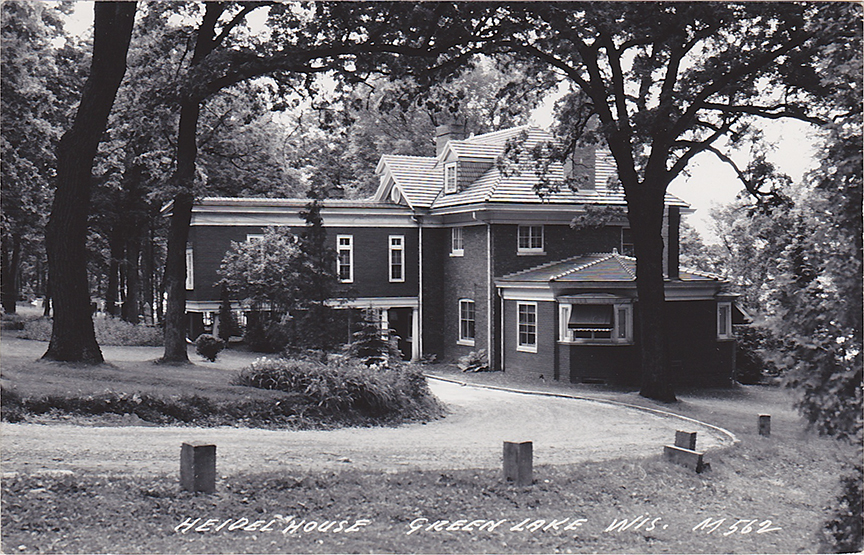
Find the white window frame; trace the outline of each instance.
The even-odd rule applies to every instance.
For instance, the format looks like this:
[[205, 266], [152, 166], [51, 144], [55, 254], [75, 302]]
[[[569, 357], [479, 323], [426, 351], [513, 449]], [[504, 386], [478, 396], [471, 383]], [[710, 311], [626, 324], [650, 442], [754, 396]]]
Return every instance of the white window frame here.
[[[450, 162], [444, 164], [444, 190], [445, 194], [455, 193], [458, 192], [458, 169], [457, 162]], [[450, 175], [452, 171], [452, 176]]]
[[451, 229], [451, 247], [450, 256], [455, 257], [460, 257], [464, 256], [464, 236], [463, 227], [455, 227]]
[[573, 303], [559, 303], [559, 342], [567, 344], [627, 345], [633, 345], [633, 305], [629, 303], [588, 302], [583, 304], [598, 305], [602, 304], [612, 306], [613, 314], [613, 326], [610, 338], [581, 338], [573, 337], [568, 326]]
[[[544, 248], [545, 246], [545, 231], [543, 225], [519, 225], [517, 231], [517, 255], [532, 255], [545, 254]], [[537, 228], [540, 230], [539, 234], [540, 246], [538, 247], [531, 246], [531, 245], [536, 237], [532, 232], [532, 230]], [[527, 230], [528, 235], [527, 236], [529, 246], [525, 247], [522, 246], [523, 230]]]
[[[468, 346], [475, 346], [476, 328], [476, 305], [474, 299], [459, 299], [459, 332], [458, 330], [459, 338], [456, 344]], [[470, 303], [473, 319], [469, 320], [473, 322], [474, 336], [468, 337], [467, 335], [463, 335], [463, 322], [468, 322], [468, 319], [463, 318], [463, 303], [466, 304]]]
[[[717, 324], [717, 340], [730, 340], [734, 338], [732, 324], [732, 303], [728, 301], [718, 301], [717, 306], [717, 314], [716, 318]], [[725, 323], [724, 321], [723, 312], [725, 312]]]
[[186, 273], [185, 286], [186, 290], [194, 290], [194, 252], [192, 247], [186, 247], [185, 258]]
[[[337, 235], [336, 239], [337, 247], [337, 258], [336, 262], [337, 266], [337, 276], [341, 283], [353, 283], [354, 279], [353, 235]], [[348, 253], [348, 263], [349, 275], [348, 279], [343, 279], [342, 276], [341, 269], [342, 265], [340, 256], [343, 251]], [[342, 243], [343, 239], [348, 242], [344, 245]]]
[[[388, 254], [389, 281], [392, 283], [400, 283], [405, 282], [405, 274], [406, 270], [405, 263], [405, 244], [404, 235], [389, 235], [388, 242], [389, 247]], [[399, 257], [400, 277], [394, 277], [394, 267], [393, 258], [395, 253], [398, 253]]]
[[[539, 326], [538, 307], [537, 302], [530, 302], [518, 301], [516, 304], [516, 339], [517, 351], [523, 352], [534, 353], [538, 353], [539, 331]], [[522, 325], [521, 316], [521, 307], [532, 307], [534, 316], [533, 328], [534, 343], [522, 343], [521, 338]], [[525, 325], [529, 325], [527, 322]]]
[[246, 242], [250, 243], [253, 242], [261, 241], [266, 236], [263, 234], [247, 234], [246, 237]]

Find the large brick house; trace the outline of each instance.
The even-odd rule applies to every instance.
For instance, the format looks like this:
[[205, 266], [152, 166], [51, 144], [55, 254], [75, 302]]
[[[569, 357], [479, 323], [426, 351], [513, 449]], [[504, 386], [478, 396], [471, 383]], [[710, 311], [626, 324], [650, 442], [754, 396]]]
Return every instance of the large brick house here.
[[[614, 166], [607, 152], [587, 148], [566, 165], [552, 163], [542, 178], [553, 185], [540, 196], [535, 189], [540, 179], [530, 154], [533, 146], [552, 139], [538, 128], [521, 127], [465, 138], [444, 125], [436, 130], [437, 157], [384, 155], [375, 170], [380, 180], [375, 197], [368, 200], [324, 200], [321, 217], [337, 252], [337, 273], [345, 291], [340, 308], [374, 308], [380, 315], [382, 328], [395, 330], [406, 359], [435, 354], [438, 360], [452, 361], [472, 351], [486, 350], [492, 369], [557, 380], [626, 382], [638, 380], [637, 314], [639, 307], [635, 284], [635, 261], [626, 216], [607, 218], [600, 227], [571, 227], [571, 222], [591, 206], [625, 207], [623, 192], [614, 186]], [[725, 282], [714, 276], [678, 269], [679, 218], [690, 210], [686, 203], [668, 194], [664, 227], [666, 288], [670, 304], [671, 358], [679, 381], [728, 383], [734, 370], [733, 297], [723, 292]], [[187, 309], [191, 337], [207, 329], [219, 307], [218, 267], [231, 242], [253, 240], [267, 226], [303, 227], [301, 215], [306, 199], [205, 198], [194, 207], [187, 254]], [[517, 161], [506, 165], [500, 161], [509, 140], [522, 145]], [[565, 177], [577, 177], [578, 188], [561, 186]]]

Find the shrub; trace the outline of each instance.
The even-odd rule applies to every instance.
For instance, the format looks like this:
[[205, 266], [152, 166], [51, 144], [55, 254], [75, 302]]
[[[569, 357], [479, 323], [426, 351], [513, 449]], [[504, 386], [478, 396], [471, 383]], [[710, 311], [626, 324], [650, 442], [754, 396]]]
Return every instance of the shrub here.
[[489, 370], [488, 356], [486, 350], [482, 349], [476, 352], [472, 351], [458, 360], [457, 365], [463, 372], [481, 372]]
[[270, 353], [278, 353], [283, 351], [287, 344], [289, 338], [279, 320], [268, 313], [260, 312], [250, 314], [244, 335], [244, 342], [253, 352]]
[[864, 546], [864, 532], [862, 532], [862, 504], [864, 504], [864, 492], [862, 492], [862, 465], [858, 464], [852, 473], [841, 479], [842, 491], [830, 519], [826, 522], [824, 531], [827, 540], [831, 547], [831, 551], [839, 553], [853, 553], [860, 552]]
[[778, 368], [766, 355], [766, 350], [776, 349], [776, 342], [766, 329], [754, 326], [737, 326], [735, 331], [736, 335], [736, 349], [735, 380], [743, 384], [758, 384], [764, 376], [777, 376], [779, 372]]
[[[151, 326], [131, 324], [120, 319], [108, 316], [96, 316], [94, 320], [94, 329], [97, 341], [100, 345], [123, 346], [163, 346], [163, 332], [160, 328]], [[24, 339], [47, 341], [51, 339], [52, 323], [51, 318], [41, 318], [25, 322], [24, 331], [17, 335]]]
[[391, 368], [378, 368], [348, 357], [331, 357], [325, 362], [308, 359], [259, 359], [236, 375], [233, 384], [242, 385], [303, 395], [309, 403], [320, 407], [326, 414], [347, 416], [351, 412], [370, 417], [415, 416], [440, 416], [440, 407], [429, 391], [424, 377], [418, 369], [409, 365], [398, 365]]
[[200, 334], [196, 340], [196, 352], [201, 356], [212, 362], [216, 360], [219, 353], [223, 350], [225, 345], [223, 341], [209, 334]]

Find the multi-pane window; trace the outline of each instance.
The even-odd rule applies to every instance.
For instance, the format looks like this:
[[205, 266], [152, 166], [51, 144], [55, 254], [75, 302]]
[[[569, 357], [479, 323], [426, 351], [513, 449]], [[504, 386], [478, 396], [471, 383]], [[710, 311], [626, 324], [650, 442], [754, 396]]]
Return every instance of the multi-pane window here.
[[459, 300], [459, 315], [460, 319], [459, 336], [459, 344], [474, 346], [475, 334], [475, 304], [473, 300], [465, 299]]
[[733, 337], [732, 330], [732, 321], [731, 302], [718, 302], [717, 309], [717, 339], [730, 339]]
[[543, 253], [543, 225], [527, 225], [518, 227], [518, 244], [517, 253]]
[[627, 227], [623, 227], [621, 230], [621, 254], [628, 256], [635, 256], [635, 250], [633, 242], [632, 233], [631, 229]]
[[531, 352], [537, 352], [537, 303], [517, 303], [517, 315], [518, 319], [517, 334], [517, 350]]
[[463, 228], [462, 227], [454, 227], [451, 231], [451, 256], [464, 256]]
[[187, 248], [186, 251], [185, 266], [186, 264], [186, 275], [185, 286], [187, 290], [194, 290], [194, 280], [193, 261], [194, 263], [193, 248]]
[[444, 193], [454, 193], [458, 191], [457, 180], [457, 162], [446, 163], [444, 170]]
[[389, 238], [389, 278], [390, 282], [405, 282], [404, 267], [404, 236], [400, 236], [391, 235]]
[[340, 281], [344, 283], [353, 283], [353, 235], [337, 235], [337, 272]]

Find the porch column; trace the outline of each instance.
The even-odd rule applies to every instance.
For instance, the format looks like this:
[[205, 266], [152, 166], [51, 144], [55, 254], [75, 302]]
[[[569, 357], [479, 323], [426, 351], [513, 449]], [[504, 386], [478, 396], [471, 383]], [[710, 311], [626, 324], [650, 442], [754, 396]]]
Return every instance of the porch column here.
[[412, 346], [411, 361], [415, 362], [419, 360], [421, 356], [420, 341], [420, 327], [419, 308], [412, 308]]

